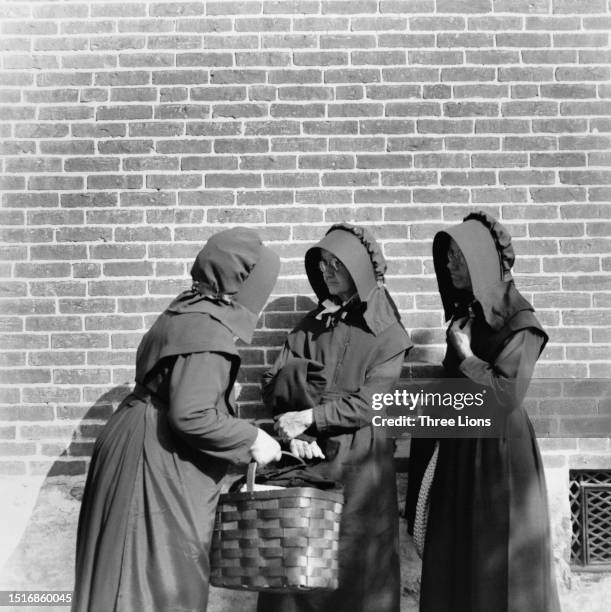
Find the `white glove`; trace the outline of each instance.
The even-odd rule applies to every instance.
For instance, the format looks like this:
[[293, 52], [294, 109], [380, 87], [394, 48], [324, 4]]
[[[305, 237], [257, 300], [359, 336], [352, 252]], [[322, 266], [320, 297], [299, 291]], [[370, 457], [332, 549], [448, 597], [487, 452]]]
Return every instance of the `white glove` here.
[[257, 436], [253, 444], [249, 450], [252, 457], [259, 465], [265, 465], [270, 462], [280, 460], [281, 456], [281, 447], [277, 441], [263, 430], [257, 427]]
[[297, 457], [304, 459], [311, 459], [315, 458], [326, 459], [322, 451], [316, 441], [309, 442], [304, 440], [294, 439], [290, 443], [290, 452]]

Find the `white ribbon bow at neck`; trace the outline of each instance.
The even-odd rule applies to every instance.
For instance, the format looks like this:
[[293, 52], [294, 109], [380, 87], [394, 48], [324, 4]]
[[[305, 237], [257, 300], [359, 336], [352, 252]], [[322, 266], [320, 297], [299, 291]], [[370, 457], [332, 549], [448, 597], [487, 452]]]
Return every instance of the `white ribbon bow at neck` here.
[[[345, 305], [339, 305], [329, 299], [327, 299], [322, 302], [323, 310], [316, 315], [315, 319], [323, 321], [323, 316], [326, 316], [325, 326], [329, 328], [332, 323], [333, 319], [332, 315], [338, 312]], [[343, 311], [339, 318], [344, 319], [348, 311]]]

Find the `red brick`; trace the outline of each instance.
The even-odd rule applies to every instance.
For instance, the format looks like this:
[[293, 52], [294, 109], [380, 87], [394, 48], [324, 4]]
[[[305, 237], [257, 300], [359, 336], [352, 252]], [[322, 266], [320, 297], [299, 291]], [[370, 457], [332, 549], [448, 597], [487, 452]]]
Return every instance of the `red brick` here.
[[44, 383], [51, 383], [51, 371], [47, 369], [36, 369], [32, 368], [24, 369], [18, 369], [12, 368], [7, 372], [10, 372], [10, 380], [11, 384], [19, 384], [24, 385]]
[[4, 281], [2, 284], [2, 289], [1, 291], [2, 297], [25, 297], [28, 293], [28, 287], [27, 283], [16, 281]]
[[611, 241], [607, 239], [595, 238], [580, 240], [560, 240], [560, 247], [562, 252], [568, 254], [597, 254], [609, 252], [611, 245]]
[[[549, 272], [569, 273], [572, 272], [600, 272], [600, 266], [598, 258], [586, 258], [580, 257], [576, 258], [562, 257], [564, 258], [544, 259], [543, 261], [544, 271]], [[585, 305], [589, 307], [589, 299], [588, 299]]]
[[[180, 32], [217, 33], [232, 31], [232, 21], [228, 18], [216, 18], [206, 17], [204, 18], [194, 17], [188, 18], [180, 18], [176, 20], [176, 26], [173, 28], [171, 20], [157, 20], [155, 21], [168, 24], [167, 30], [171, 31], [175, 29]], [[153, 31], [152, 26], [147, 25], [149, 31]], [[155, 23], [156, 27], [159, 24]]]
[[441, 174], [440, 184], [443, 186], [448, 185], [494, 185], [496, 181], [495, 173], [491, 172], [446, 172], [442, 171]]
[[26, 463], [21, 461], [10, 461], [2, 460], [0, 463], [0, 474], [5, 476], [9, 476], [26, 475]]
[[524, 153], [488, 153], [484, 154], [472, 154], [472, 166], [475, 168], [520, 168], [528, 166], [528, 156]]
[[256, 174], [216, 174], [212, 173], [205, 176], [205, 186], [210, 188], [227, 187], [261, 187], [261, 177]]
[[583, 185], [596, 184], [605, 184], [603, 185], [611, 184], [611, 171], [582, 171], [559, 171], [560, 182], [563, 183]]
[[42, 54], [5, 54], [3, 64], [4, 69], [29, 70], [51, 70], [59, 68], [59, 63], [58, 58], [50, 55]]
[[517, 170], [499, 171], [499, 183], [506, 185], [551, 184], [555, 182], [555, 173], [551, 171]]
[[159, 87], [159, 102], [180, 102], [189, 99], [189, 90], [185, 87]]
[[376, 186], [379, 181], [376, 173], [370, 172], [355, 172], [351, 173], [345, 172], [335, 172], [331, 173], [324, 173], [322, 176], [322, 186], [351, 186], [355, 187], [362, 186]]
[[67, 370], [55, 369], [53, 373], [53, 380], [54, 384], [62, 385], [63, 384], [79, 385], [84, 384], [107, 384], [110, 380], [110, 376], [108, 370], [98, 369], [91, 369], [73, 369]]
[[512, 66], [506, 67], [500, 66], [498, 69], [498, 78], [500, 82], [511, 81], [524, 81], [543, 82], [553, 80], [553, 69], [550, 67], [541, 66], [533, 67]]
[[[360, 204], [364, 203], [369, 204], [381, 204], [404, 203], [410, 199], [409, 191], [404, 189], [356, 189], [354, 197], [355, 199], [355, 203]], [[392, 181], [398, 183], [400, 181]]]
[[137, 189], [142, 187], [142, 177], [133, 175], [96, 175], [87, 177], [87, 190], [106, 189], [110, 190], [123, 189]]
[[588, 115], [606, 115], [608, 112], [608, 101], [599, 100], [593, 101], [586, 101], [580, 100], [573, 102], [560, 102], [560, 115], [575, 115], [579, 116]]
[[254, 155], [246, 155], [240, 157], [240, 170], [247, 171], [257, 170], [264, 171], [273, 171], [294, 170], [297, 166], [297, 161], [295, 156], [278, 156], [272, 155], [268, 156]]
[[324, 220], [329, 223], [336, 223], [344, 221], [348, 218], [357, 223], [368, 223], [382, 221], [382, 211], [376, 207], [362, 206], [357, 208], [329, 208], [325, 211]]
[[456, 168], [467, 167], [470, 165], [468, 155], [459, 153], [429, 153], [425, 154], [414, 154], [414, 166], [418, 168]]
[[0, 189], [7, 190], [21, 190], [25, 189], [26, 182], [24, 177], [14, 176], [6, 176], [0, 179]]
[[85, 314], [99, 312], [115, 312], [115, 303], [113, 299], [104, 299], [100, 298], [92, 299], [73, 299], [68, 298], [60, 300], [59, 305], [60, 313], [65, 314]]
[[237, 209], [227, 209], [219, 208], [208, 211], [207, 216], [207, 221], [210, 223], [234, 224], [251, 223], [260, 223], [264, 222], [265, 215], [263, 211], [258, 209], [245, 209], [241, 208]]
[[586, 198], [586, 193], [584, 188], [578, 187], [542, 187], [538, 188], [531, 188], [530, 192], [534, 202], [551, 202], [555, 203], [559, 202], [580, 201], [584, 201]]
[[150, 206], [172, 206], [176, 201], [176, 195], [171, 193], [156, 192], [144, 193], [122, 193], [120, 198], [121, 206], [133, 206], [137, 207]]
[[455, 16], [448, 17], [444, 16], [436, 15], [432, 17], [410, 17], [409, 22], [410, 30], [427, 30], [434, 31], [457, 30], [465, 30], [465, 20], [463, 17]]
[[555, 0], [553, 8], [554, 13], [565, 13], [582, 15], [585, 13], [592, 13], [603, 12], [605, 9], [605, 2], [602, 0]]
[[512, 49], [484, 49], [482, 50], [467, 50], [465, 54], [466, 62], [472, 64], [494, 65], [509, 64], [516, 64], [520, 63], [520, 52]]
[[436, 189], [415, 189], [413, 193], [413, 201], [420, 203], [467, 203], [469, 200], [469, 194], [468, 190], [462, 189]]
[[16, 155], [31, 154], [35, 153], [36, 148], [36, 144], [34, 142], [22, 141], [12, 141], [10, 142], [7, 141], [0, 143], [0, 155]]
[[589, 236], [599, 236], [603, 237], [611, 235], [611, 223], [607, 222], [591, 222], [586, 224], [586, 234]]
[[[410, 136], [408, 137], [389, 137], [386, 149], [388, 152], [403, 151], [440, 151], [443, 147], [443, 140], [439, 138], [424, 137], [418, 136]], [[450, 137], [446, 142], [449, 148], [460, 148], [453, 146], [449, 146], [456, 141]]]
[[91, 296], [106, 296], [129, 295], [142, 295], [145, 291], [145, 281], [127, 280], [99, 281], [89, 281], [87, 284], [88, 294]]
[[[584, 16], [583, 20], [583, 24], [585, 29], [606, 29], [611, 22], [611, 18], [607, 15], [597, 15], [594, 17], [590, 17]], [[577, 26], [571, 29], [579, 29]], [[577, 20], [577, 17], [573, 18]]]
[[[34, 366], [76, 366], [85, 364], [86, 354], [84, 351], [60, 351], [54, 350], [52, 351], [30, 351], [28, 357], [28, 364]], [[35, 421], [40, 419], [31, 419]]]
[[[239, 49], [255, 49], [259, 48], [259, 40], [257, 36], [245, 34], [244, 35], [218, 34], [216, 32], [212, 34], [204, 34], [204, 48], [215, 49], [224, 49], [229, 48], [238, 50]], [[283, 46], [280, 43], [271, 46]]]
[[50, 316], [38, 317], [30, 316], [26, 318], [26, 329], [29, 331], [82, 331], [82, 323], [80, 318], [76, 317], [66, 317]]
[[265, 17], [250, 17], [246, 18], [237, 18], [235, 21], [235, 30], [238, 32], [257, 32], [280, 31], [286, 31], [290, 30], [290, 20], [287, 18], [273, 17], [275, 18]]
[[[432, 172], [420, 171], [397, 171], [393, 172], [381, 172], [381, 181], [383, 186], [415, 186], [419, 185], [422, 186], [436, 183], [437, 179], [436, 174]], [[411, 199], [408, 192], [403, 195], [403, 201]]]
[[3, 421], [49, 421], [53, 419], [53, 408], [47, 405], [43, 406], [33, 406], [21, 405], [19, 406], [9, 406], [0, 408], [0, 419]]
[[51, 314], [56, 313], [54, 301], [50, 300], [20, 298], [13, 300], [8, 298], [2, 300], [2, 311], [13, 315], [28, 314]]
[[26, 6], [21, 6], [16, 4], [14, 5], [5, 5], [0, 8], [0, 17], [7, 20], [14, 19], [25, 19], [30, 16], [30, 7]]
[[510, 86], [511, 97], [515, 99], [521, 99], [537, 97], [539, 94], [539, 89], [537, 85], [533, 84], [519, 84]]
[[31, 469], [33, 473], [38, 473], [37, 470], [40, 470], [47, 473], [47, 477], [62, 476], [74, 476], [86, 474], [87, 470], [87, 463], [83, 461], [67, 460], [56, 460], [50, 467], [47, 472], [47, 467], [44, 463], [33, 462], [30, 469]]
[[[166, 298], [155, 298], [149, 297], [143, 298], [119, 298], [119, 311], [123, 313], [139, 313], [143, 312], [158, 313], [162, 312], [168, 305], [170, 301]], [[127, 347], [128, 348], [132, 347], [136, 341], [136, 335], [130, 336], [131, 340]], [[113, 346], [113, 348], [126, 348], [121, 346]], [[113, 334], [113, 342], [117, 336]]]
[[422, 96], [425, 100], [428, 99], [433, 99], [444, 100], [450, 97], [452, 89], [449, 85], [424, 85], [422, 88]]
[[562, 281], [563, 289], [570, 291], [600, 291], [611, 290], [611, 279], [607, 276], [588, 276], [568, 277], [564, 277]]
[[272, 151], [281, 152], [302, 152], [325, 151], [327, 147], [324, 138], [304, 138], [294, 137], [292, 138], [276, 138], [272, 139]]

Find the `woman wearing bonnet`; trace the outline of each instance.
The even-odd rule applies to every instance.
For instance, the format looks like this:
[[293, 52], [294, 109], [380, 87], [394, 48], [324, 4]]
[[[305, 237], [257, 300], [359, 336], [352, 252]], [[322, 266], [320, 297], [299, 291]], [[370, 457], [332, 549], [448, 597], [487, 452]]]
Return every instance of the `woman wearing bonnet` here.
[[221, 480], [230, 464], [248, 463], [252, 458], [261, 464], [280, 458], [280, 445], [263, 431], [235, 416], [233, 389], [240, 362], [234, 342], [238, 337], [249, 344], [259, 315], [275, 283], [279, 268], [278, 256], [262, 244], [256, 232], [245, 228], [233, 228], [213, 235], [199, 253], [191, 270], [193, 288], [180, 294], [160, 316], [144, 336], [136, 354], [136, 386], [111, 417], [96, 442], [84, 492], [78, 527], [75, 588], [72, 610], [82, 612], [166, 612], [173, 610], [204, 612], [208, 603], [209, 547]]
[[272, 368], [264, 375], [263, 392], [266, 403], [277, 417], [276, 427], [282, 438], [296, 455], [314, 461], [311, 468], [324, 477], [343, 484], [345, 500], [340, 527], [339, 552], [339, 588], [335, 591], [304, 594], [259, 594], [258, 612], [398, 612], [400, 596], [398, 541], [398, 515], [393, 457], [394, 445], [383, 430], [372, 426], [372, 394], [392, 390], [400, 375], [405, 353], [412, 345], [402, 325], [395, 305], [383, 284], [386, 264], [378, 244], [370, 233], [363, 228], [343, 223], [332, 226], [320, 242], [307, 251], [305, 258], [306, 273], [319, 302], [318, 307], [308, 314], [289, 335]]
[[502, 434], [495, 438], [441, 439], [434, 453], [435, 440], [416, 439], [412, 441], [407, 500], [408, 522], [413, 526], [421, 480], [432, 455], [436, 458], [424, 545], [420, 602], [420, 612], [525, 612], [556, 612], [560, 610], [555, 582], [544, 471], [533, 427], [522, 404], [536, 363], [548, 337], [535, 316], [531, 305], [516, 288], [510, 272], [515, 258], [510, 235], [503, 226], [486, 213], [469, 214], [462, 223], [440, 232], [434, 238], [433, 255], [438, 284], [446, 318], [450, 320], [447, 336], [447, 351], [443, 364], [448, 378], [466, 377], [493, 392]]

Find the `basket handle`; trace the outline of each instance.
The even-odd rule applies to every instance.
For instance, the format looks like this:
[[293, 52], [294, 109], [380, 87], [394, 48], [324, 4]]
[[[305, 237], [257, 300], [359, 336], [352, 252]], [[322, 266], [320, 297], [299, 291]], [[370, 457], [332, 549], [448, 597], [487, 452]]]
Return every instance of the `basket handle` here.
[[[255, 479], [257, 465], [258, 465], [256, 461], [253, 461], [248, 464], [247, 476], [246, 481], [247, 488], [247, 492], [251, 493], [254, 489]], [[287, 451], [281, 451], [281, 454], [289, 457], [297, 461], [301, 464], [305, 466], [307, 465], [305, 461], [302, 458], [298, 457]]]

